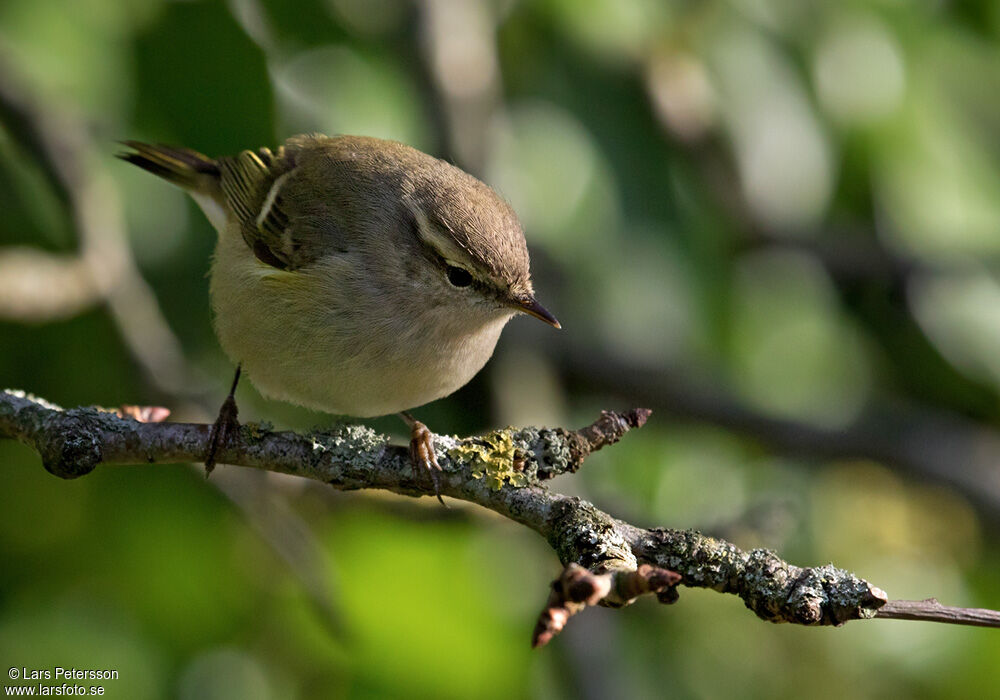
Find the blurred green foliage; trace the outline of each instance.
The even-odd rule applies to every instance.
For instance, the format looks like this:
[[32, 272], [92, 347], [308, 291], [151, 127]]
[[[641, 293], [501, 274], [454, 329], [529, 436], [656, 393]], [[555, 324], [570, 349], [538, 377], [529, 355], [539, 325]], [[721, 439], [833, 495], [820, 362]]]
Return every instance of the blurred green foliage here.
[[[706, 378], [761, 414], [836, 429], [861, 419], [870, 405], [913, 405], [997, 427], [1000, 410], [1000, 5], [990, 0], [903, 3], [886, 0], [493, 0], [300, 0], [1, 0], [0, 47], [17, 76], [51, 113], [86, 123], [123, 201], [132, 251], [203, 387], [174, 397], [144, 375], [105, 307], [45, 325], [0, 321], [0, 384], [24, 388], [61, 404], [166, 403], [178, 418], [205, 419], [222, 398], [230, 369], [212, 335], [205, 279], [215, 235], [195, 207], [163, 183], [112, 159], [116, 140], [130, 138], [181, 144], [215, 155], [279, 142], [295, 132], [360, 133], [402, 140], [475, 170], [512, 202], [526, 225], [540, 295], [565, 324], [560, 339], [522, 319], [511, 323], [488, 370], [454, 396], [419, 412], [439, 432], [469, 433], [511, 423], [579, 424], [616, 401], [562, 381], [555, 342], [607, 351], [622, 361]], [[103, 468], [79, 482], [57, 482], [22, 446], [0, 441], [0, 658], [7, 666], [116, 668], [121, 679], [105, 683], [110, 698], [519, 697], [1000, 697], [1000, 635], [981, 630], [898, 622], [856, 623], [837, 630], [769, 626], [753, 619], [734, 597], [684, 590], [679, 605], [588, 611], [547, 649], [530, 653], [528, 637], [558, 564], [536, 536], [481, 512], [453, 514], [383, 496], [340, 495], [272, 479], [263, 488], [291, 504], [325, 554], [322, 575], [344, 630], [331, 634], [306, 587], [241, 509], [195, 469], [176, 467]], [[639, 524], [705, 528], [748, 547], [765, 545], [802, 564], [835, 561], [901, 598], [937, 597], [949, 604], [1000, 608], [997, 522], [945, 487], [915, 481], [876, 461], [822, 462], [776, 453], [722, 428], [656, 420], [557, 485]], [[69, 252], [76, 246], [72, 219], [10, 131], [0, 129], [0, 243]], [[332, 419], [264, 400], [245, 382], [240, 391], [241, 415], [300, 429]], [[464, 155], [457, 133], [471, 133], [480, 160]]]

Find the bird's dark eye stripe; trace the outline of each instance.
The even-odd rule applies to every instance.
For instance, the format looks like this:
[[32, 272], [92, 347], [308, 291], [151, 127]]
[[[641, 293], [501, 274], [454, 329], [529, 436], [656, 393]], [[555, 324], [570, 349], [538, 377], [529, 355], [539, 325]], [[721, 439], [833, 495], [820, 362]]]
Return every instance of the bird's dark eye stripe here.
[[447, 268], [447, 278], [450, 284], [456, 287], [466, 287], [472, 284], [473, 280], [472, 275], [465, 269], [457, 266], [449, 265]]

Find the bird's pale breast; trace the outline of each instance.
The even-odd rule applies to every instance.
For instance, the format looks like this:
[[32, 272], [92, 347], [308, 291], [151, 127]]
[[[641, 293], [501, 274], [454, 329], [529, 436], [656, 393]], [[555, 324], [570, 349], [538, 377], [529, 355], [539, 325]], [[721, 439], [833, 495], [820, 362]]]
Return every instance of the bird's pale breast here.
[[235, 230], [228, 229], [221, 233], [212, 270], [211, 289], [215, 325], [222, 347], [234, 362], [240, 362], [251, 381], [264, 395], [331, 413], [363, 417], [383, 415], [413, 408], [449, 394], [467, 383], [486, 363], [511, 312], [465, 320], [434, 316], [448, 311], [430, 308], [417, 314], [402, 314], [361, 290], [358, 283], [351, 281], [351, 259], [330, 258], [313, 271], [283, 272], [258, 261]]

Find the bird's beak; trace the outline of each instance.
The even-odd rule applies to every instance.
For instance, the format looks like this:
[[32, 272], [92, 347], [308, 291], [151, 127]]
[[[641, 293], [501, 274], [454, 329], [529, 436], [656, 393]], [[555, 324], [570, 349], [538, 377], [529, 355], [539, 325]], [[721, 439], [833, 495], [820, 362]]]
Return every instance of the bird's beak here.
[[547, 310], [531, 296], [516, 298], [513, 305], [521, 311], [538, 319], [558, 329], [562, 327], [559, 321]]

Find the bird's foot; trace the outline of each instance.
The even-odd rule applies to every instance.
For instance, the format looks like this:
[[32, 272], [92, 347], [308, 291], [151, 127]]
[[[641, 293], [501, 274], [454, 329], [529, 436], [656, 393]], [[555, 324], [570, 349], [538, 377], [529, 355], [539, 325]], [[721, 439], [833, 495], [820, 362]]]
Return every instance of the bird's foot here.
[[241, 366], [237, 366], [231, 389], [226, 399], [220, 408], [218, 416], [211, 429], [205, 461], [206, 478], [210, 475], [216, 464], [216, 459], [219, 451], [228, 444], [229, 440], [238, 430], [240, 426], [238, 420], [238, 410], [235, 400], [235, 392], [241, 373]]
[[433, 440], [433, 435], [426, 425], [414, 418], [407, 411], [400, 414], [410, 427], [411, 435], [409, 446], [409, 451], [411, 463], [418, 473], [423, 472], [429, 474], [434, 487], [435, 496], [443, 506], [447, 507], [441, 495], [440, 482], [440, 474], [442, 470], [437, 460]]

